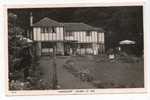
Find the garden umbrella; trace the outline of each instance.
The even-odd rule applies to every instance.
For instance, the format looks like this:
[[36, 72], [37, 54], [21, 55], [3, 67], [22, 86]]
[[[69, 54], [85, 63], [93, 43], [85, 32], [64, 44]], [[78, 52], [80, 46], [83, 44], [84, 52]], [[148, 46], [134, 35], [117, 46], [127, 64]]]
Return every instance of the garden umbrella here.
[[135, 44], [135, 41], [127, 40], [123, 40], [118, 43], [120, 44], [122, 45], [123, 44]]

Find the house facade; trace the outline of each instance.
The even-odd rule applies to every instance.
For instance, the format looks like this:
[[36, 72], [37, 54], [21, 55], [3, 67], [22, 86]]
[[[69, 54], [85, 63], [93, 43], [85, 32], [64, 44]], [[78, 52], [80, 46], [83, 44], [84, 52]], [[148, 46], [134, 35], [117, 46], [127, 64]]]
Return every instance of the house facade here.
[[37, 52], [36, 52], [38, 56], [45, 55], [54, 55], [52, 54], [61, 55], [86, 55], [90, 54], [92, 55], [96, 55], [104, 53], [105, 49], [104, 42], [104, 31], [100, 28], [96, 28], [91, 26], [84, 23], [64, 23], [58, 22], [47, 17], [44, 18], [40, 20], [40, 21], [33, 24], [32, 23], [33, 36], [33, 40], [34, 40], [36, 44], [36, 48]]

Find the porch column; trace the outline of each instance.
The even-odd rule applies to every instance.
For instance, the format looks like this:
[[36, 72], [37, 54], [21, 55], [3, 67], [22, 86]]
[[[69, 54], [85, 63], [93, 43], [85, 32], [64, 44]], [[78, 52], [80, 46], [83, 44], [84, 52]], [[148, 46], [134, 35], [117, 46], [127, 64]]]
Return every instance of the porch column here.
[[57, 50], [56, 52], [60, 52], [62, 56], [63, 54], [64, 56], [64, 46], [63, 42], [58, 42], [56, 43], [57, 47], [56, 46]]
[[98, 48], [97, 45], [98, 47], [97, 43], [93, 43], [93, 54], [96, 55], [98, 54]]
[[41, 42], [37, 42], [36, 45], [36, 56], [39, 56], [37, 57], [41, 56], [41, 52], [42, 50], [41, 46]]

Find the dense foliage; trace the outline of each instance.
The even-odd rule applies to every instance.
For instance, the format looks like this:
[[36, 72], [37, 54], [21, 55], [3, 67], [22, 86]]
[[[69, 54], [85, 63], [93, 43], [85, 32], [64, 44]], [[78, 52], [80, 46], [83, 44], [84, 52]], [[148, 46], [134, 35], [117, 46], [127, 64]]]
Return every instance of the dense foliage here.
[[29, 27], [29, 16], [30, 12], [33, 12], [34, 22], [36, 22], [43, 18], [44, 17], [48, 17], [52, 19], [56, 20], [60, 22], [83, 22], [90, 25], [103, 28], [105, 31], [105, 37], [106, 49], [113, 48], [117, 46], [118, 46], [119, 41], [124, 40], [126, 39], [135, 41], [137, 42], [136, 47], [137, 50], [136, 50], [138, 54], [142, 53], [143, 47], [143, 7], [141, 6], [134, 6], [126, 7], [128, 6], [123, 6], [121, 7], [86, 7], [68, 8], [48, 8], [24, 9], [14, 9], [9, 10], [9, 12], [13, 12], [18, 14], [18, 19], [17, 23], [21, 26], [28, 29]]

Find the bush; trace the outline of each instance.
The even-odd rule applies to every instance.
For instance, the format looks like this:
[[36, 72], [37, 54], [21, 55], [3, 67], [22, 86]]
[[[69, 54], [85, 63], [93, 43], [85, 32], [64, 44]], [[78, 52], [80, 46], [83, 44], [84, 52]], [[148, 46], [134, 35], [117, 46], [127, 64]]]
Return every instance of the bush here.
[[90, 74], [88, 69], [86, 69], [78, 70], [75, 65], [75, 62], [72, 60], [67, 60], [65, 64], [64, 63], [64, 68], [65, 68], [72, 74], [76, 77], [77, 77], [83, 81], [88, 81], [89, 82], [93, 80], [93, 78]]

